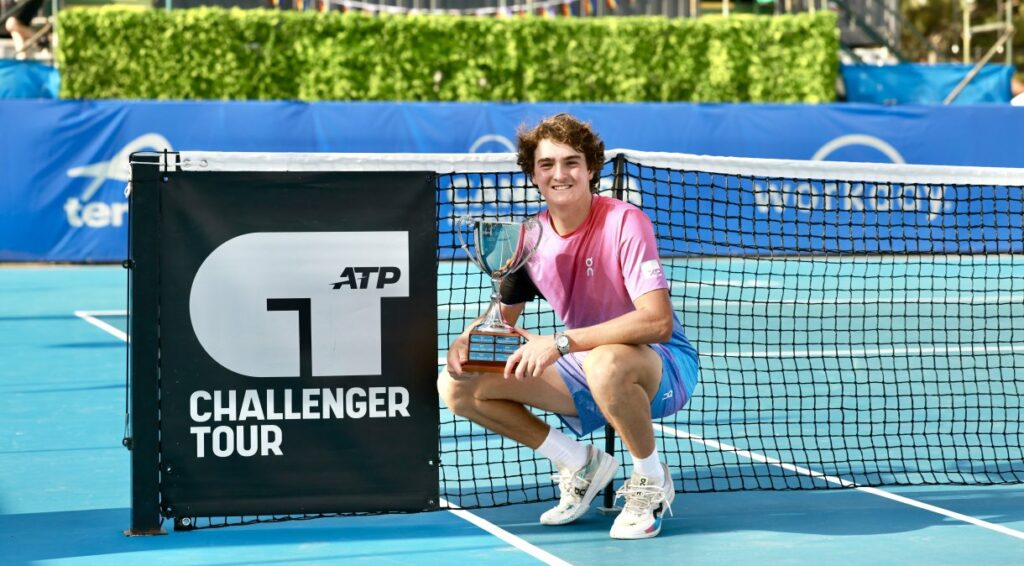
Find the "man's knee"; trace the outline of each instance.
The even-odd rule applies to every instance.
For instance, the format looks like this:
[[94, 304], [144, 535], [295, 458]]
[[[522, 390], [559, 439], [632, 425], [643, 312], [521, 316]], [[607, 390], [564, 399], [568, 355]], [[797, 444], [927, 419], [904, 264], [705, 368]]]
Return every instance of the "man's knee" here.
[[636, 358], [644, 355], [644, 351], [638, 348], [622, 345], [609, 345], [596, 348], [589, 353], [584, 361], [583, 366], [589, 387], [595, 399], [599, 404], [612, 403], [625, 394], [629, 394], [632, 386], [638, 385], [649, 394], [656, 390], [660, 376], [653, 369], [648, 370], [644, 361]]
[[437, 386], [440, 397], [450, 411], [456, 415], [465, 417], [471, 410], [475, 403], [475, 394], [472, 380], [457, 380], [450, 376], [446, 370], [442, 370], [437, 381]]
[[623, 371], [621, 355], [620, 351], [616, 348], [608, 346], [600, 346], [589, 352], [583, 363], [583, 367], [589, 387], [596, 398], [601, 398], [613, 394], [620, 389], [629, 379], [627, 372]]

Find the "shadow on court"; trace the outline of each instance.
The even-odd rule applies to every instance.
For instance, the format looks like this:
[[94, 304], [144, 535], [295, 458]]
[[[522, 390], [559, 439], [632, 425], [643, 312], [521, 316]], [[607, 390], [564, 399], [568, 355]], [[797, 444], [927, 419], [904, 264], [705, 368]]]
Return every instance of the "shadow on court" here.
[[24, 390], [13, 390], [9, 393], [26, 394], [37, 394], [64, 393], [118, 389], [123, 390], [125, 386], [122, 382], [121, 384], [111, 384], [91, 386], [56, 388], [51, 388]]
[[[792, 492], [759, 492], [704, 495], [677, 499], [683, 506], [681, 516], [692, 519], [693, 532], [752, 530], [763, 530], [840, 536], [908, 532], [941, 525], [963, 525], [959, 521], [937, 514], [852, 490], [801, 492], [797, 498]], [[1024, 487], [990, 489], [975, 487], [958, 490], [943, 486], [937, 489], [887, 489], [926, 503], [998, 523], [1024, 520]]]
[[[775, 492], [765, 491], [689, 494], [678, 494], [673, 505], [674, 516], [668, 517], [660, 537], [701, 533], [735, 533], [739, 531], [763, 531], [838, 536], [898, 533], [945, 525], [962, 526], [962, 522], [937, 514], [853, 490]], [[999, 524], [1024, 521], [1024, 486], [990, 488], [974, 487], [959, 489], [942, 486], [937, 488], [886, 489], [893, 492], [936, 506]], [[549, 533], [555, 530], [535, 523], [547, 503], [482, 510], [475, 513], [501, 524], [515, 524], [514, 533], [521, 535]], [[612, 520], [592, 511], [569, 529], [577, 533], [597, 531], [605, 536]]]
[[[479, 511], [480, 515], [574, 564], [665, 563], [720, 564], [948, 564], [1001, 565], [1018, 563], [1024, 546], [1018, 539], [856, 490], [827, 491], [749, 492], [678, 494], [673, 506], [675, 515], [666, 519], [660, 536], [650, 541], [614, 541], [607, 536], [613, 519], [592, 511], [571, 527], [556, 529], [541, 526], [535, 522], [545, 503]], [[936, 488], [892, 489], [888, 490], [950, 510], [1016, 528], [1024, 518], [1024, 487], [958, 488], [943, 486]]]
[[[121, 534], [131, 518], [127, 508], [0, 515], [0, 532], [5, 540], [4, 563], [21, 564], [43, 560], [140, 554], [135, 558], [242, 564], [296, 561], [339, 561], [367, 558], [416, 561], [440, 552], [486, 552], [489, 544], [479, 540], [481, 531], [447, 513], [333, 518], [185, 532], [169, 532], [168, 536], [127, 538]], [[701, 539], [696, 537], [721, 534], [740, 540], [755, 533], [780, 533], [837, 537], [907, 533], [940, 526], [964, 526], [958, 521], [855, 491], [846, 490], [823, 492], [749, 492], [678, 495], [673, 516], [667, 519], [661, 536], [646, 545], [631, 547], [641, 555]], [[546, 503], [482, 510], [475, 513], [571, 562], [592, 552], [617, 554], [633, 542], [613, 541], [606, 535], [612, 519], [591, 511], [575, 525], [562, 528], [543, 527], [535, 522]], [[997, 523], [1024, 521], [1024, 487], [1005, 488], [935, 489], [910, 488], [902, 492], [918, 500]], [[781, 538], [799, 546], [802, 537]], [[279, 560], [275, 558], [277, 551], [287, 553]], [[229, 553], [220, 558], [210, 552]]]
[[[80, 318], [71, 313], [66, 314], [52, 315], [22, 315], [0, 316], [0, 322], [19, 322], [42, 321], [74, 321]], [[4, 293], [9, 292], [5, 290]]]
[[63, 343], [47, 345], [46, 348], [57, 349], [118, 349], [125, 350], [125, 344], [111, 341], [112, 340], [107, 340], [100, 342], [89, 342], [67, 343]]
[[342, 563], [349, 560], [371, 559], [389, 562], [416, 563], [423, 559], [432, 562], [443, 560], [449, 552], [493, 554], [496, 541], [473, 526], [447, 513], [331, 518], [183, 532], [173, 532], [170, 520], [164, 524], [167, 536], [125, 537], [121, 531], [129, 525], [130, 509], [122, 508], [11, 515], [0, 515], [0, 532], [4, 541], [3, 564], [25, 564], [43, 560], [104, 557], [101, 561], [117, 558], [116, 563], [151, 563], [155, 562], [236, 564], [301, 563]]

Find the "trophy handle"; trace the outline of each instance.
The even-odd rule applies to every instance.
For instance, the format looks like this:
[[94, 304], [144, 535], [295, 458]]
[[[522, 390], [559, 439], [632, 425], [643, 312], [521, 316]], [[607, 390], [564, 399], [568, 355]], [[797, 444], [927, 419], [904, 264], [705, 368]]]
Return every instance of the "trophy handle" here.
[[528, 217], [520, 226], [519, 236], [517, 244], [517, 253], [515, 257], [515, 263], [507, 270], [506, 274], [516, 271], [526, 264], [538, 248], [543, 234], [543, 229], [541, 224], [536, 217]]
[[464, 235], [465, 230], [472, 231], [474, 219], [469, 216], [460, 216], [455, 219], [454, 228], [457, 239], [466, 256], [471, 262], [482, 270], [486, 272], [487, 270], [483, 264], [476, 256], [476, 254], [470, 253], [468, 243]]

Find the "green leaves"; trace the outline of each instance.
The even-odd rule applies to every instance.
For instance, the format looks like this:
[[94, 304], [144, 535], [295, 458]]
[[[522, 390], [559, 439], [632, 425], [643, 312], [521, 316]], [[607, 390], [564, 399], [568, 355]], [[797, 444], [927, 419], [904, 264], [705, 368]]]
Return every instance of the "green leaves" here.
[[168, 12], [105, 8], [63, 10], [58, 19], [59, 49], [56, 57], [62, 73], [62, 98], [251, 99], [459, 101], [592, 101], [815, 102], [833, 100], [838, 66], [838, 31], [832, 13], [790, 16], [683, 19], [645, 18], [482, 18], [435, 16], [369, 16], [349, 14], [203, 8]]

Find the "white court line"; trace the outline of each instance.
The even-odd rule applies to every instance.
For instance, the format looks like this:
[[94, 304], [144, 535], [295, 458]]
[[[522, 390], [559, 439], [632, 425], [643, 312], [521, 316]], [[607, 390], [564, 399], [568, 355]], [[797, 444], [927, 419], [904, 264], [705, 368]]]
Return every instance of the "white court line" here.
[[693, 299], [681, 301], [674, 301], [674, 306], [687, 306], [691, 307], [710, 306], [754, 306], [777, 305], [848, 305], [871, 304], [1005, 304], [1024, 303], [1024, 294], [1007, 294], [987, 295], [951, 295], [931, 297], [916, 297], [900, 296], [855, 298], [805, 299], [774, 299], [746, 300], [738, 299], [734, 300], [722, 299]]
[[95, 317], [98, 316], [126, 316], [127, 312], [122, 310], [120, 311], [75, 311], [74, 314], [89, 323], [125, 342], [129, 341], [127, 334], [123, 331]]
[[[462, 311], [472, 310], [481, 313], [491, 304], [488, 302], [474, 302], [470, 303], [453, 303], [439, 304], [437, 309], [441, 312]], [[527, 313], [552, 312], [551, 308], [546, 302], [529, 302], [524, 310]]]
[[[673, 300], [673, 306], [677, 308], [691, 307], [726, 307], [786, 305], [857, 305], [880, 304], [979, 304], [1024, 304], [1024, 294], [999, 294], [993, 295], [976, 294], [972, 295], [944, 295], [931, 297], [887, 296], [856, 298], [799, 299], [695, 299]], [[438, 310], [444, 312], [474, 310], [482, 310], [490, 305], [486, 301], [460, 304], [438, 304]], [[540, 303], [531, 303], [526, 312], [551, 312], [550, 306], [541, 307]], [[704, 284], [694, 283], [686, 286], [700, 286]]]
[[993, 354], [1024, 352], [1024, 345], [1004, 346], [974, 345], [958, 345], [927, 347], [904, 347], [882, 348], [849, 349], [789, 350], [715, 351], [700, 354], [701, 356], [716, 357], [755, 358], [785, 358], [870, 356], [941, 354], [964, 355]]
[[462, 509], [441, 497], [442, 505], [447, 506], [452, 514], [486, 531], [516, 548], [549, 565], [568, 566], [572, 564], [555, 556], [482, 518]]
[[[721, 358], [761, 358], [782, 359], [789, 358], [796, 359], [810, 358], [883, 356], [888, 355], [913, 355], [936, 354], [968, 355], [997, 354], [1024, 352], [1024, 345], [1006, 346], [972, 345], [955, 345], [946, 347], [890, 348], [831, 350], [803, 350], [720, 351], [700, 352], [698, 357]], [[446, 365], [447, 361], [445, 357], [438, 356], [436, 364], [440, 367]]]
[[[717, 286], [738, 287], [765, 288], [782, 288], [781, 284], [771, 280], [761, 280], [755, 279], [743, 280], [718, 279], [709, 281], [684, 281], [680, 284], [685, 287], [713, 287]], [[675, 281], [669, 281], [670, 287], [674, 289]]]
[[[440, 498], [441, 504], [448, 508], [449, 512], [487, 532], [512, 546], [546, 564], [554, 566], [571, 566], [571, 563], [565, 561], [484, 519], [464, 510], [442, 498]], [[108, 316], [127, 315], [126, 311], [75, 311], [75, 315], [127, 343], [128, 337], [124, 332], [94, 317], [97, 316]]]
[[1024, 540], [1024, 532], [959, 513], [879, 489], [870, 487], [859, 486], [854, 482], [795, 465], [783, 462], [777, 459], [761, 454], [745, 450], [723, 443], [705, 438], [656, 423], [654, 423], [654, 428], [681, 438], [724, 452], [734, 453], [745, 458], [823, 480], [844, 487], [853, 488], [860, 491], [888, 499], [1001, 533], [1016, 538]]

